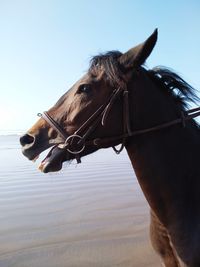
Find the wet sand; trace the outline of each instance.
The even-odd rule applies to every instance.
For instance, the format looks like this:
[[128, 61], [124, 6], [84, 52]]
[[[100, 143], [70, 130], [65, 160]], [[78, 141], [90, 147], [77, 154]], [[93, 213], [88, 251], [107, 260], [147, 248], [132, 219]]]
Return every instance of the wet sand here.
[[155, 254], [150, 244], [148, 231], [149, 219], [149, 209], [140, 189], [125, 151], [119, 156], [115, 155], [112, 150], [103, 150], [84, 159], [82, 164], [78, 165], [74, 163], [64, 166], [63, 171], [55, 174], [42, 174], [37, 169], [38, 163], [34, 164], [22, 156], [19, 147], [16, 136], [0, 136], [0, 160], [1, 164], [0, 181], [0, 267], [123, 267], [161, 267], [159, 258]]

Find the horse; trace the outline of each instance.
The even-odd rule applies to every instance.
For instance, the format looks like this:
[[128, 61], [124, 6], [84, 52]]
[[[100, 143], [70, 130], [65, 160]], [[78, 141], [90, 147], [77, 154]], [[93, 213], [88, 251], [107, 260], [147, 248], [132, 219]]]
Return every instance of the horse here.
[[40, 153], [51, 147], [47, 155], [40, 165], [40, 169], [43, 173], [58, 171], [62, 168], [63, 162], [75, 159], [80, 163], [81, 158], [102, 148], [112, 147], [118, 154], [125, 147], [141, 188], [150, 207], [150, 237], [153, 248], [160, 256], [165, 267], [177, 267], [181, 266], [194, 267], [200, 267], [200, 170], [199, 166], [200, 134], [199, 127], [194, 118], [200, 115], [199, 108], [188, 110], [188, 100], [197, 100], [195, 89], [191, 86], [172, 70], [162, 67], [148, 69], [144, 63], [151, 53], [157, 41], [158, 32], [157, 28], [144, 42], [123, 53], [116, 51], [112, 51], [95, 56], [91, 59], [88, 71], [59, 99], [57, 103], [46, 112], [39, 114], [40, 118], [20, 139], [23, 154], [30, 160], [36, 160]]

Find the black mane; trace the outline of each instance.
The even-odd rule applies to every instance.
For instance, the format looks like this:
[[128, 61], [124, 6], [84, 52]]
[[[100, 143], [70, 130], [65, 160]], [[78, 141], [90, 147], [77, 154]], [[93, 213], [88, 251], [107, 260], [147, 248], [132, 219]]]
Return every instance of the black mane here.
[[[154, 81], [158, 83], [161, 89], [165, 89], [169, 96], [173, 98], [178, 105], [180, 106], [183, 111], [186, 110], [191, 102], [195, 103], [200, 100], [196, 94], [196, 90], [177, 74], [167, 68], [163, 67], [156, 67], [146, 71]], [[100, 54], [93, 57], [90, 61], [89, 73], [94, 76], [98, 75], [99, 71], [103, 69], [106, 75], [107, 80], [109, 81], [112, 86], [120, 86], [121, 78], [123, 74], [123, 69], [120, 65], [118, 60], [122, 53], [118, 51], [111, 51], [104, 54]]]
[[191, 102], [195, 103], [200, 100], [199, 99], [199, 98], [196, 94], [196, 90], [177, 74], [169, 69], [165, 67], [156, 67], [151, 70], [148, 70], [148, 72], [153, 79], [159, 83], [162, 88], [164, 87], [165, 89], [172, 98], [181, 106], [183, 110], [187, 109], [189, 105]]

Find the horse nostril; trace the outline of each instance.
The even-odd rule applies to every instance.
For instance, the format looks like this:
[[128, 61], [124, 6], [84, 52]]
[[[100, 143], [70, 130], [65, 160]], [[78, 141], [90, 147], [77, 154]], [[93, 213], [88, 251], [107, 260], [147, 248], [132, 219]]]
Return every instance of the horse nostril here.
[[20, 142], [22, 146], [29, 145], [33, 143], [34, 143], [35, 138], [32, 136], [28, 134], [26, 134], [20, 137]]

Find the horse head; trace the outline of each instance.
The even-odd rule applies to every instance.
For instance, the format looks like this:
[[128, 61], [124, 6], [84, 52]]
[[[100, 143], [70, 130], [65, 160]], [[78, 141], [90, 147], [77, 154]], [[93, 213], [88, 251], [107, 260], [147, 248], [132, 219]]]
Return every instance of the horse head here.
[[89, 154], [101, 148], [105, 148], [117, 145], [124, 142], [122, 135], [126, 134], [126, 130], [130, 132], [128, 121], [124, 122], [126, 115], [124, 105], [126, 97], [124, 97], [128, 91], [128, 84], [135, 72], [133, 70], [140, 68], [150, 54], [154, 47], [157, 39], [157, 30], [144, 42], [133, 48], [123, 54], [117, 51], [113, 51], [93, 58], [87, 73], [79, 80], [59, 99], [57, 103], [44, 114], [40, 114], [40, 118], [20, 139], [23, 154], [30, 160], [35, 160], [41, 152], [51, 147], [53, 147], [40, 165], [40, 169], [44, 172], [60, 171], [63, 162], [76, 158], [79, 160], [82, 156]]

